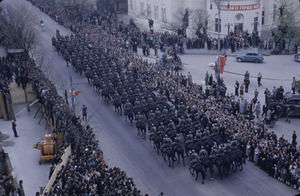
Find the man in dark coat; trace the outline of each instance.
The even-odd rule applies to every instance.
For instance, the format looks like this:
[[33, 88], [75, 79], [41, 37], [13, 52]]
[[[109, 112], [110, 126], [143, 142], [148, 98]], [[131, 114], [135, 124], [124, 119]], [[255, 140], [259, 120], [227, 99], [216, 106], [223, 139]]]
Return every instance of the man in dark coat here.
[[239, 82], [237, 80], [234, 86], [235, 88], [235, 96], [239, 96], [238, 92], [239, 90]]
[[297, 136], [295, 131], [293, 131], [292, 140], [292, 145], [296, 146], [297, 144], [297, 140], [296, 142]]
[[19, 137], [16, 129], [17, 124], [16, 126], [16, 121], [15, 119], [12, 123], [12, 127], [14, 134], [15, 137]]
[[18, 190], [18, 195], [21, 196], [25, 196], [25, 194], [23, 186], [23, 181], [21, 180], [19, 181]]

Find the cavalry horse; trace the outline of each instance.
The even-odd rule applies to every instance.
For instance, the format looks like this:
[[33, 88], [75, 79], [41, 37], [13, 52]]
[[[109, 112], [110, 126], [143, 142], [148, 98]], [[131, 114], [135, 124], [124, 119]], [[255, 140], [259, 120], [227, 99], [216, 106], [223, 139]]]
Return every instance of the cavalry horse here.
[[116, 98], [113, 102], [114, 108], [115, 106], [115, 111], [119, 112], [117, 113], [121, 115], [122, 115], [122, 105], [121, 100], [119, 97], [117, 100]]
[[174, 163], [174, 161], [176, 161], [175, 153], [171, 147], [167, 147], [162, 153], [162, 155], [165, 161], [167, 156], [169, 164], [169, 167], [173, 167]]
[[107, 104], [108, 105], [109, 105], [109, 101], [111, 100], [109, 93], [110, 92], [106, 89], [103, 89], [101, 93], [103, 99]]
[[205, 176], [206, 176], [205, 172], [205, 168], [204, 167], [202, 163], [201, 165], [200, 161], [198, 164], [197, 162], [194, 166], [190, 165], [189, 169], [190, 173], [194, 176], [194, 173], [196, 173], [196, 179], [195, 177], [196, 182], [199, 176], [199, 173], [201, 173], [202, 177], [202, 184], [204, 184]]
[[156, 133], [156, 134], [153, 135], [149, 137], [150, 144], [151, 146], [151, 141], [153, 141], [154, 145], [154, 149], [156, 149], [158, 155], [159, 155], [159, 151], [161, 147], [161, 146], [163, 139], [162, 141], [162, 136], [160, 136], [160, 135]]
[[181, 145], [177, 145], [173, 147], [173, 149], [175, 153], [176, 155], [177, 153], [178, 163], [179, 165], [180, 161], [180, 156], [182, 158], [183, 162], [183, 166], [185, 166], [185, 161], [184, 157], [185, 159], [184, 153], [184, 149]]

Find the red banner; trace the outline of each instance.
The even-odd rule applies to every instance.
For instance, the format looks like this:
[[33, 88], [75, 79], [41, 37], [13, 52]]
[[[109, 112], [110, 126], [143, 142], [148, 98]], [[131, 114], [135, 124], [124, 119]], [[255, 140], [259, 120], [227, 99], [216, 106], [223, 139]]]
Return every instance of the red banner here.
[[259, 4], [245, 5], [230, 5], [228, 9], [228, 5], [222, 5], [221, 8], [222, 11], [246, 11], [258, 9], [260, 8], [260, 4], [258, 3]]

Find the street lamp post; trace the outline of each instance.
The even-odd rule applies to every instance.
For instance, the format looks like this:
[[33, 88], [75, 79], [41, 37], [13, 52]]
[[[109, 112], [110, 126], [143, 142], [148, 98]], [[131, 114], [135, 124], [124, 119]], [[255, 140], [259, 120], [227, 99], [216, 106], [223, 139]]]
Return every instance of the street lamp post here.
[[228, 22], [229, 23], [225, 24], [226, 25], [224, 26], [228, 28], [228, 37], [229, 39], [230, 31], [230, 27], [234, 25], [233, 24]]
[[212, 9], [212, 5], [213, 1], [217, 6], [218, 12], [218, 24], [217, 22], [218, 28], [217, 27], [218, 33], [218, 50], [219, 52], [221, 48], [220, 44], [220, 40], [221, 26], [221, 16], [220, 18], [221, 14], [221, 7], [225, 1], [226, 2], [228, 3], [227, 8], [228, 10], [230, 6], [229, 5], [230, 0], [211, 0], [210, 9]]

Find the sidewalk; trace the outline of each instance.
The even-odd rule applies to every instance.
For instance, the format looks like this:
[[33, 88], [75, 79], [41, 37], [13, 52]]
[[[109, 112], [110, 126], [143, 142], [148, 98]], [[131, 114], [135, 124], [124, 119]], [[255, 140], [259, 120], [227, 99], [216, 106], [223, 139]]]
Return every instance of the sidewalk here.
[[[16, 118], [17, 130], [19, 137], [15, 138], [12, 129], [12, 121], [5, 121], [2, 119], [0, 119], [0, 131], [8, 138], [1, 143], [5, 152], [9, 154], [10, 161], [13, 169], [12, 174], [18, 181], [23, 179], [23, 183], [25, 194], [32, 196], [41, 189], [39, 188], [46, 186], [48, 179], [51, 164], [48, 162], [44, 162], [39, 166], [40, 151], [33, 148], [33, 145], [40, 141], [48, 132], [45, 128], [45, 119], [42, 119], [40, 125], [37, 124], [42, 114], [40, 113], [37, 114], [36, 118], [33, 117], [37, 111], [38, 107], [35, 105], [31, 108], [31, 112], [27, 112], [27, 109]], [[26, 108], [27, 104], [19, 104], [14, 106], [14, 110], [15, 114], [16, 114], [23, 109]]]

